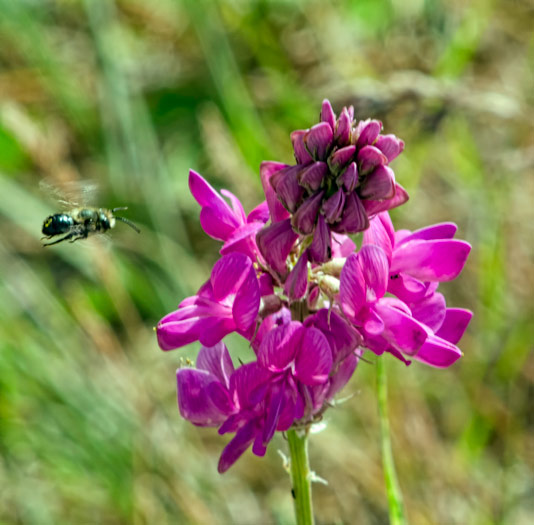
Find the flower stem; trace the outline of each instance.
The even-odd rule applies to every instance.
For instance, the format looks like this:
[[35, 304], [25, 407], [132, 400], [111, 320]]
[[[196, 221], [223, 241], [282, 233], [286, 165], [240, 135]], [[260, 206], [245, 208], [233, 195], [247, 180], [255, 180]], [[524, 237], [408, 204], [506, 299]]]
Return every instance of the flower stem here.
[[388, 501], [390, 521], [391, 525], [406, 525], [402, 496], [395, 469], [390, 434], [390, 430], [388, 416], [387, 393], [387, 382], [384, 356], [377, 360], [377, 381], [378, 401], [381, 431], [381, 442], [383, 465]]
[[289, 430], [287, 434], [290, 456], [290, 471], [295, 512], [297, 525], [313, 525], [314, 521], [312, 505], [311, 480], [309, 465], [307, 445], [308, 432], [300, 430]]

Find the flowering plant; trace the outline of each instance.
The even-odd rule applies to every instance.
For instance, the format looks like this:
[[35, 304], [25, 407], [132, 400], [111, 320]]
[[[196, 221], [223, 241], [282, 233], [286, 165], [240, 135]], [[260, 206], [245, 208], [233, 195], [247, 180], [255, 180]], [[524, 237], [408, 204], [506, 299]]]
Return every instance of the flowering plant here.
[[[177, 310], [164, 317], [157, 326], [158, 343], [163, 350], [178, 348], [198, 340], [202, 345], [195, 368], [180, 368], [177, 372], [179, 410], [182, 416], [196, 425], [218, 427], [219, 434], [234, 434], [220, 456], [218, 471], [224, 473], [251, 445], [253, 454], [263, 456], [276, 431], [287, 433], [291, 455], [291, 469], [299, 522], [311, 521], [306, 459], [304, 473], [295, 471], [309, 427], [322, 416], [334, 397], [348, 382], [366, 348], [378, 356], [388, 353], [408, 364], [412, 359], [440, 369], [452, 365], [462, 354], [457, 345], [473, 314], [467, 310], [447, 307], [443, 295], [437, 291], [440, 282], [452, 280], [461, 272], [471, 248], [467, 242], [453, 239], [457, 227], [451, 223], [438, 224], [415, 231], [395, 230], [387, 211], [408, 201], [408, 194], [397, 182], [389, 164], [404, 150], [404, 143], [393, 135], [381, 135], [382, 125], [378, 120], [355, 121], [353, 107], [343, 109], [337, 119], [329, 102], [323, 101], [320, 124], [291, 133], [296, 165], [267, 162], [261, 163], [260, 174], [266, 200], [247, 215], [238, 199], [228, 191], [217, 192], [197, 172], [190, 171], [188, 186], [201, 207], [200, 222], [207, 235], [222, 242], [221, 257], [197, 294], [182, 301]], [[235, 368], [222, 338], [234, 331], [249, 340], [257, 359]], [[362, 243], [358, 250], [349, 235], [364, 231]]]

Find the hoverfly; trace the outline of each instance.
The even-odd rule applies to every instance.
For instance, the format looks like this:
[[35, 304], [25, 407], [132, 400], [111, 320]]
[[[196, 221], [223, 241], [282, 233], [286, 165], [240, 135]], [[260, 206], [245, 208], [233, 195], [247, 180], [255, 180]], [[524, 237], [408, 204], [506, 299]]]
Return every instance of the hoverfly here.
[[81, 239], [85, 239], [94, 234], [99, 233], [103, 233], [115, 226], [117, 220], [123, 222], [140, 234], [140, 231], [134, 223], [124, 217], [113, 215], [116, 211], [128, 209], [125, 207], [120, 207], [111, 209], [88, 207], [74, 209], [67, 213], [56, 213], [46, 218], [43, 224], [42, 231], [46, 239], [51, 239], [58, 236], [63, 236], [52, 242], [42, 244], [46, 246], [54, 245], [67, 240], [71, 242]]
[[[40, 185], [43, 190], [50, 194], [55, 194], [56, 199], [64, 206], [68, 204], [69, 208], [62, 212], [49, 215], [44, 221], [42, 227], [43, 239], [56, 239], [51, 242], [43, 243], [45, 247], [65, 241], [74, 242], [81, 239], [85, 239], [95, 234], [104, 233], [114, 227], [117, 221], [123, 222], [140, 234], [139, 228], [129, 219], [115, 215], [115, 211], [126, 210], [128, 207], [119, 207], [111, 209], [95, 207], [77, 203], [87, 199], [87, 193], [95, 193], [96, 185], [85, 182], [72, 182], [67, 185], [70, 187], [59, 188], [45, 181], [41, 181]], [[71, 200], [63, 197], [75, 197], [78, 202]]]

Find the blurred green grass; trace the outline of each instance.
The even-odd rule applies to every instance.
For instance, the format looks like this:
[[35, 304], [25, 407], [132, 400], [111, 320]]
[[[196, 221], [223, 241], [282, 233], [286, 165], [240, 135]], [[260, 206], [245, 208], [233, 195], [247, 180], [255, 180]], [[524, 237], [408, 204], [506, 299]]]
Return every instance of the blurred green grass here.
[[[394, 450], [409, 521], [415, 524], [527, 524], [533, 516], [533, 423], [534, 245], [533, 38], [534, 9], [528, 1], [365, 0], [336, 2], [164, 0], [149, 4], [136, 0], [0, 0], [0, 443], [0, 522], [12, 524], [107, 523], [290, 523], [293, 517], [287, 478], [276, 450], [285, 446], [281, 437], [272, 443], [264, 460], [247, 453], [224, 477], [216, 473], [217, 457], [226, 440], [209, 429], [198, 429], [181, 420], [176, 408], [174, 371], [182, 358], [195, 357], [196, 347], [164, 355], [157, 347], [151, 326], [204, 282], [219, 246], [200, 232], [197, 206], [187, 190], [187, 169], [195, 168], [219, 188], [232, 190], [250, 210], [261, 199], [258, 166], [263, 159], [292, 161], [289, 131], [314, 124], [323, 97], [331, 100], [335, 108], [354, 103], [357, 116], [381, 118], [387, 131], [403, 137], [407, 150], [395, 163], [396, 178], [410, 191], [411, 201], [393, 214], [398, 227], [415, 229], [437, 221], [454, 220], [474, 249], [461, 278], [443, 286], [450, 305], [472, 308], [476, 316], [461, 344], [466, 356], [449, 371], [389, 362], [389, 391]], [[363, 362], [346, 391], [356, 394], [342, 406], [327, 413], [328, 428], [311, 439], [312, 468], [330, 484], [314, 487], [318, 523], [385, 524], [388, 514], [381, 467], [374, 367]], [[97, 180], [102, 188], [101, 206], [129, 206], [128, 216], [142, 228], [142, 235], [117, 227], [110, 245], [96, 242], [43, 249], [39, 242], [41, 223], [54, 206], [38, 188], [41, 180]], [[244, 342], [232, 337], [228, 343], [234, 358], [250, 356]]]

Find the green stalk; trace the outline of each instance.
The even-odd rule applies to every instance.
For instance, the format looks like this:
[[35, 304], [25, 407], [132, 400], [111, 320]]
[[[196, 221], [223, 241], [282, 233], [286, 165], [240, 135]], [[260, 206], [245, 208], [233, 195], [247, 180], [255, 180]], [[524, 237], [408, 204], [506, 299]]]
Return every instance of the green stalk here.
[[387, 382], [384, 356], [377, 360], [377, 387], [381, 432], [381, 443], [383, 464], [389, 511], [390, 521], [391, 525], [406, 525], [402, 496], [395, 469], [392, 449], [388, 416], [387, 391]]
[[312, 504], [311, 483], [311, 475], [309, 467], [307, 444], [308, 432], [304, 431], [289, 430], [287, 434], [290, 456], [290, 471], [295, 512], [297, 525], [313, 525], [314, 522]]

